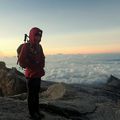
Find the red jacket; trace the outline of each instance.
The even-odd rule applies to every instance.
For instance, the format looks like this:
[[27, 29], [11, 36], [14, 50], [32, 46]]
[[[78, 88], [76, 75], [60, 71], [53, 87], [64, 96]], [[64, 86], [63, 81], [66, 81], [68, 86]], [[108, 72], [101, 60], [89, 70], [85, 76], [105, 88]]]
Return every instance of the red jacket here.
[[[36, 42], [34, 38], [35, 36], [38, 32], [42, 32], [40, 29], [35, 27], [36, 28], [32, 28], [29, 34], [30, 42], [30, 43], [33, 47], [38, 53], [31, 57], [30, 61], [29, 59], [29, 63], [28, 67], [25, 68], [25, 73], [24, 73], [26, 78], [30, 78], [41, 77], [45, 75], [44, 66], [45, 68], [45, 56], [43, 52], [43, 51], [42, 47], [39, 43], [39, 52], [37, 51], [38, 49], [35, 48], [37, 48], [36, 46]], [[27, 56], [28, 52], [26, 48], [26, 46], [24, 46], [23, 49], [24, 53], [24, 57]], [[21, 58], [24, 59], [26, 58]]]

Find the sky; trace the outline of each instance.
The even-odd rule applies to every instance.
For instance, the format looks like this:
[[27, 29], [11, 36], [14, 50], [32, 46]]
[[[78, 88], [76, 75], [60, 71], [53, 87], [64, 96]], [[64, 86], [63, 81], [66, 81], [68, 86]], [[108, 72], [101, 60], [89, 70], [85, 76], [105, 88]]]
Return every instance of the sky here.
[[38, 27], [43, 30], [43, 35], [41, 43], [43, 50], [45, 54], [60, 54], [58, 53], [67, 54], [85, 54], [108, 53], [120, 53], [120, 14], [119, 16], [120, 10], [120, 0], [0, 0], [0, 56], [16, 56], [16, 50], [19, 44], [23, 43], [24, 34], [26, 33], [29, 34], [29, 30], [33, 27]]

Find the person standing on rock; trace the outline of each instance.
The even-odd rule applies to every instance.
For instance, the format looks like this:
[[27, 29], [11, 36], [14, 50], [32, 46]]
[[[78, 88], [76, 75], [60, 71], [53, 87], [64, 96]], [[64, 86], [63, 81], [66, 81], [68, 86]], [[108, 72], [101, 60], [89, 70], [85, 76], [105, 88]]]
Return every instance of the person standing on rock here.
[[[21, 60], [27, 60], [28, 64], [26, 68], [25, 69], [24, 73], [27, 80], [27, 92], [28, 94], [27, 99], [29, 112], [30, 116], [34, 119], [38, 119], [44, 117], [44, 116], [39, 110], [39, 93], [41, 85], [41, 77], [45, 75], [44, 66], [45, 68], [45, 55], [44, 55], [42, 47], [40, 43], [42, 36], [43, 31], [40, 29], [36, 27], [35, 27], [31, 29], [29, 33], [29, 41], [28, 43], [29, 47], [24, 46], [22, 51], [25, 52], [22, 54], [21, 52], [22, 57], [21, 55]], [[29, 56], [29, 59], [26, 57]]]

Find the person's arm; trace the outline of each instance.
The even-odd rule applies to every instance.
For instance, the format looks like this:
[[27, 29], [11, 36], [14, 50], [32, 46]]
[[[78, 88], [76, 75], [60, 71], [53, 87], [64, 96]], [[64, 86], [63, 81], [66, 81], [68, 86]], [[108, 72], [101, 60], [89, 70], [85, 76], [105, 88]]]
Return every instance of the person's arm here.
[[41, 67], [44, 68], [45, 66], [45, 57], [42, 46], [40, 44], [41, 51], [42, 52], [40, 52], [42, 57], [41, 60]]

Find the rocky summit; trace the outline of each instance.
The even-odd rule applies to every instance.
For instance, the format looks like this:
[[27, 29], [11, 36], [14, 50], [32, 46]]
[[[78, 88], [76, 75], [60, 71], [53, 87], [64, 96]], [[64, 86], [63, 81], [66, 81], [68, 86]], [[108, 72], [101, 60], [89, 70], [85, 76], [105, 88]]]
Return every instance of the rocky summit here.
[[[120, 120], [120, 79], [112, 75], [111, 75], [105, 84], [99, 84], [95, 85], [91, 84], [70, 84], [53, 82], [42, 80], [41, 83], [41, 89], [39, 95], [39, 104], [40, 110], [45, 116], [46, 117], [42, 119], [44, 120]], [[19, 72], [16, 68], [7, 68], [4, 62], [2, 60], [0, 63], [0, 120], [30, 120], [29, 113], [28, 115], [27, 101], [26, 80], [23, 74]]]

